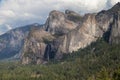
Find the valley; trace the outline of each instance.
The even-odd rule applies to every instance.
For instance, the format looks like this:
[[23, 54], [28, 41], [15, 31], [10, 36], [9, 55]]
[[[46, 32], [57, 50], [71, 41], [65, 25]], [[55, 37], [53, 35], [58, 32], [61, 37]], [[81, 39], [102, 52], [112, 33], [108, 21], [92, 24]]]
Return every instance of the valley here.
[[120, 2], [116, 4], [111, 8], [107, 10], [103, 10], [96, 13], [88, 13], [84, 15], [80, 15], [79, 13], [69, 10], [66, 10], [63, 12], [56, 10], [51, 11], [49, 14], [45, 23], [41, 25], [37, 23], [32, 24], [17, 28], [11, 30], [1, 35], [0, 36], [0, 80], [120, 80]]

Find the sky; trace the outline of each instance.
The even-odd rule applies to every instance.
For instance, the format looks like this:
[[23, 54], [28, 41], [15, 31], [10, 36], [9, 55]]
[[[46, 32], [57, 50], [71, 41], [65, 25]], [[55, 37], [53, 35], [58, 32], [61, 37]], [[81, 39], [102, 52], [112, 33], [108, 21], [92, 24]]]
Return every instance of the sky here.
[[35, 23], [44, 24], [48, 16], [50, 11], [54, 10], [58, 10], [63, 12], [67, 9], [72, 10], [81, 14], [89, 13], [93, 13], [98, 12], [104, 9], [105, 9], [105, 10], [110, 8], [115, 4], [118, 2], [120, 2], [120, 0], [0, 0], [0, 34], [2, 34], [9, 30], [10, 30], [14, 28], [30, 24]]

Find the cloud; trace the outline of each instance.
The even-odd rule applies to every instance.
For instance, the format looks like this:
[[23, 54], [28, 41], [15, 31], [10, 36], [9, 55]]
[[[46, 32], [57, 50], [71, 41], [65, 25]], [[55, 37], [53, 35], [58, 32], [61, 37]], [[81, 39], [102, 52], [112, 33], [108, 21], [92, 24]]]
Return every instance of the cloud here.
[[120, 0], [110, 0], [110, 4], [113, 5], [117, 3], [118, 2], [120, 2]]
[[9, 29], [10, 28], [6, 28], [7, 27], [6, 25], [14, 26], [12, 27], [10, 29], [13, 28], [29, 24], [34, 23], [41, 23], [41, 24], [45, 23], [45, 21], [50, 11], [54, 10], [58, 10], [63, 11], [67, 9], [73, 10], [77, 12], [82, 14], [90, 12], [97, 12], [103, 9], [107, 9], [113, 6], [115, 3], [120, 2], [120, 0], [1, 0], [0, 3], [0, 32], [2, 33], [7, 31], [2, 29], [5, 29], [3, 28], [4, 26], [8, 31]]
[[7, 24], [5, 25], [8, 30], [12, 29], [13, 28], [9, 25]]

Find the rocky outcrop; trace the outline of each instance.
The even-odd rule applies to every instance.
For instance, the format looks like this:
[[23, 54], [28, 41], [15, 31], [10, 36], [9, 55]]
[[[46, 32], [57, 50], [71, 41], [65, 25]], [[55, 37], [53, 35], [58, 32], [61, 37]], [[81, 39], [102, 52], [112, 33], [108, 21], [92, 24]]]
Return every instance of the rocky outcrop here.
[[114, 13], [113, 18], [114, 16], [113, 23], [111, 25], [111, 29], [109, 37], [111, 38], [109, 38], [109, 42], [110, 44], [117, 43], [115, 44], [120, 44], [120, 3], [118, 3], [111, 9], [111, 13], [112, 11]]
[[96, 16], [97, 18], [97, 14], [88, 14], [86, 15], [85, 15], [83, 19], [83, 23], [77, 26], [77, 28], [71, 31], [67, 34], [63, 36], [63, 38], [61, 42], [63, 42], [58, 46], [60, 46], [59, 48], [60, 54], [58, 51], [56, 55], [58, 55], [55, 57], [59, 57], [59, 55], [61, 55], [63, 53], [71, 53], [72, 51], [76, 51], [81, 48], [83, 48], [89, 45], [93, 42], [97, 40], [97, 39], [102, 37], [105, 32], [109, 29], [109, 24], [111, 23], [112, 19], [108, 19], [106, 20], [102, 19], [104, 20], [104, 24], [101, 24], [101, 21], [97, 21]]
[[120, 42], [120, 12], [118, 15], [114, 15], [114, 17], [115, 17], [113, 22], [111, 26], [110, 38], [109, 41], [111, 44], [114, 43], [119, 44]]
[[50, 53], [49, 48], [49, 44], [53, 41], [54, 37], [49, 33], [42, 29], [32, 29], [32, 30], [29, 34], [29, 35], [25, 41], [24, 47], [23, 48], [23, 52], [25, 52], [21, 55], [23, 56], [22, 59], [23, 64], [35, 63], [34, 64], [42, 63], [42, 60], [44, 60], [44, 57], [43, 56], [47, 55], [47, 52], [45, 51], [49, 51]]
[[[48, 18], [45, 24], [43, 29], [39, 29], [38, 31], [38, 29], [32, 30], [31, 31], [28, 36], [28, 37], [25, 41], [24, 47], [23, 50], [22, 54], [23, 52], [22, 63], [25, 64], [29, 63], [33, 62], [31, 63], [36, 63], [38, 64], [43, 62], [43, 60], [47, 60], [55, 58], [56, 55], [59, 55], [55, 53], [61, 53], [58, 58], [60, 58], [60, 55], [64, 52], [61, 49], [61, 44], [63, 44], [64, 36], [65, 35], [66, 35], [78, 26], [79, 24], [76, 23], [66, 18], [67, 16], [67, 15], [61, 12], [57, 11], [56, 12], [55, 10], [50, 13]], [[29, 56], [30, 54], [31, 56], [31, 57]], [[32, 56], [31, 54], [32, 52]], [[38, 46], [39, 45], [41, 46]]]
[[49, 32], [53, 35], [58, 35], [59, 36], [63, 35], [76, 28], [77, 24], [76, 24], [73, 22], [67, 19], [66, 19], [65, 15], [66, 16], [64, 13], [57, 11], [53, 10], [55, 11], [53, 11], [49, 14], [49, 18], [47, 20], [45, 24], [45, 30]]

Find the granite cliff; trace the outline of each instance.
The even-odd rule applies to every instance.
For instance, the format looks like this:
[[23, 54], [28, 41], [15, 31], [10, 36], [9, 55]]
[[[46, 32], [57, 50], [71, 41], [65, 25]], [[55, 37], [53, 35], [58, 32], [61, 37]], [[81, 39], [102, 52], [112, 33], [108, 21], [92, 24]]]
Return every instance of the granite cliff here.
[[22, 55], [21, 59], [23, 64], [28, 64], [32, 63], [36, 64], [40, 64], [51, 59], [58, 59], [62, 58], [62, 55], [65, 54], [71, 53], [72, 51], [76, 51], [81, 48], [83, 48], [89, 45], [93, 42], [94, 42], [98, 39], [103, 37], [107, 42], [111, 44], [116, 43], [114, 44], [119, 44], [120, 40], [120, 31], [119, 33], [120, 27], [120, 3], [118, 3], [110, 9], [108, 10], [104, 10], [98, 13], [90, 14], [85, 14], [84, 16], [78, 15], [80, 14], [73, 12], [75, 11], [66, 10], [65, 13], [54, 10], [55, 11], [50, 12], [49, 16], [43, 28], [37, 29], [32, 29], [29, 33], [25, 41], [22, 51]]

